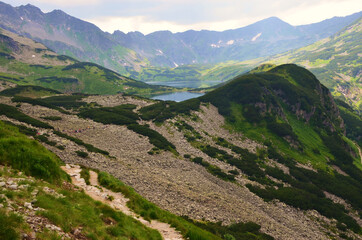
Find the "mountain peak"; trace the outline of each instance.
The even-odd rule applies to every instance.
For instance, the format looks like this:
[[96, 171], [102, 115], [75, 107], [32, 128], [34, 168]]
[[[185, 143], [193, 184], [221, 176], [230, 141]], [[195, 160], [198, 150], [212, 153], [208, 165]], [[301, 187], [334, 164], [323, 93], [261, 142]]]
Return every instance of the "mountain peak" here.
[[22, 5], [19, 7], [17, 8], [22, 9], [24, 9], [29, 11], [33, 11], [38, 13], [40, 13], [38, 12], [43, 13], [40, 8], [37, 7], [31, 4], [25, 4], [27, 5]]

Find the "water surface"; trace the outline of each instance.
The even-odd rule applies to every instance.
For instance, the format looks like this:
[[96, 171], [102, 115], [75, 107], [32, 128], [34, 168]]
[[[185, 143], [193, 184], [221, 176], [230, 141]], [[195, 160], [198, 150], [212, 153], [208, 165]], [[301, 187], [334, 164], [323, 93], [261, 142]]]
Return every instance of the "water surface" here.
[[183, 92], [176, 92], [172, 93], [159, 95], [152, 97], [152, 99], [162, 100], [164, 101], [169, 100], [178, 102], [193, 98], [195, 98], [204, 95], [203, 93], [199, 93]]

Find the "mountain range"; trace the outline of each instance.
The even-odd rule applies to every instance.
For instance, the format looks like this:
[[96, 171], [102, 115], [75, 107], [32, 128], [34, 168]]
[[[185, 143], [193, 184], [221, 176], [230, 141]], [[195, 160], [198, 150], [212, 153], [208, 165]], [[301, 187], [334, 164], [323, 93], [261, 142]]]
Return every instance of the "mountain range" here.
[[361, 16], [361, 12], [345, 17], [336, 17], [317, 23], [300, 26], [293, 26], [275, 17], [268, 18], [242, 28], [220, 32], [212, 31], [188, 31], [180, 33], [172, 33], [168, 31], [160, 31], [145, 35], [139, 32], [131, 32], [126, 34], [117, 30], [112, 34], [104, 32], [94, 25], [71, 16], [59, 10], [55, 10], [45, 14], [37, 7], [30, 5], [16, 7], [0, 2], [0, 27], [31, 38], [44, 44], [58, 53], [71, 56], [83, 61], [90, 61], [126, 75], [133, 71], [137, 71], [146, 66], [159, 66], [174, 67], [187, 64], [198, 64], [215, 63], [233, 60], [238, 61], [268, 56], [310, 44], [316, 41], [330, 36], [351, 23]]
[[120, 92], [145, 96], [149, 96], [153, 94], [171, 92], [176, 90], [170, 87], [150, 85], [121, 75], [113, 71], [94, 63], [86, 62], [81, 62], [73, 58], [63, 55], [59, 55], [54, 52], [42, 44], [0, 28], [0, 60], [1, 64], [0, 79], [10, 81], [22, 85], [35, 85], [70, 93], [79, 92], [91, 94], [115, 94]]

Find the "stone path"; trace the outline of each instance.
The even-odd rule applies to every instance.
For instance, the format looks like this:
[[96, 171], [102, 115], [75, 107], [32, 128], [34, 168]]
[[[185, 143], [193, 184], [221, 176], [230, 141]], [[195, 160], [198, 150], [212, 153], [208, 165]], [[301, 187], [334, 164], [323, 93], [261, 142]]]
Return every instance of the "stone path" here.
[[[67, 164], [61, 168], [70, 175], [72, 180], [73, 184], [83, 189], [85, 192], [87, 194], [95, 200], [102, 202], [121, 212], [134, 218], [139, 221], [143, 224], [150, 228], [154, 229], [160, 232], [164, 240], [183, 240], [182, 235], [168, 224], [154, 220], [150, 222], [137, 215], [133, 211], [128, 208], [126, 204], [128, 199], [124, 197], [121, 193], [116, 193], [109, 190], [105, 188], [100, 186], [98, 182], [98, 176], [96, 172], [90, 170], [90, 185], [86, 184], [84, 179], [80, 175], [81, 169], [79, 165], [71, 165]], [[109, 199], [110, 196], [114, 198], [111, 202]]]

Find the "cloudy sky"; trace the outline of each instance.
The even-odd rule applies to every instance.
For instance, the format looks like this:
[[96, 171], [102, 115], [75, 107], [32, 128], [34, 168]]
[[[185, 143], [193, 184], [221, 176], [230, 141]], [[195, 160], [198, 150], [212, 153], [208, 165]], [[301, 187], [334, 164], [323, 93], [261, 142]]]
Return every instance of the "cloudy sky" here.
[[111, 33], [115, 30], [120, 30], [124, 32], [139, 31], [145, 34], [160, 30], [169, 30], [173, 32], [185, 31], [190, 29], [199, 30], [205, 29], [218, 31], [242, 27], [268, 17], [275, 16], [293, 25], [298, 25], [307, 24], [320, 21], [335, 16], [345, 16], [362, 10], [362, 0], [244, 0], [1, 0], [13, 6], [25, 5], [29, 3], [38, 7], [44, 12], [48, 12], [55, 9], [59, 9], [75, 17], [94, 23], [103, 30]]

